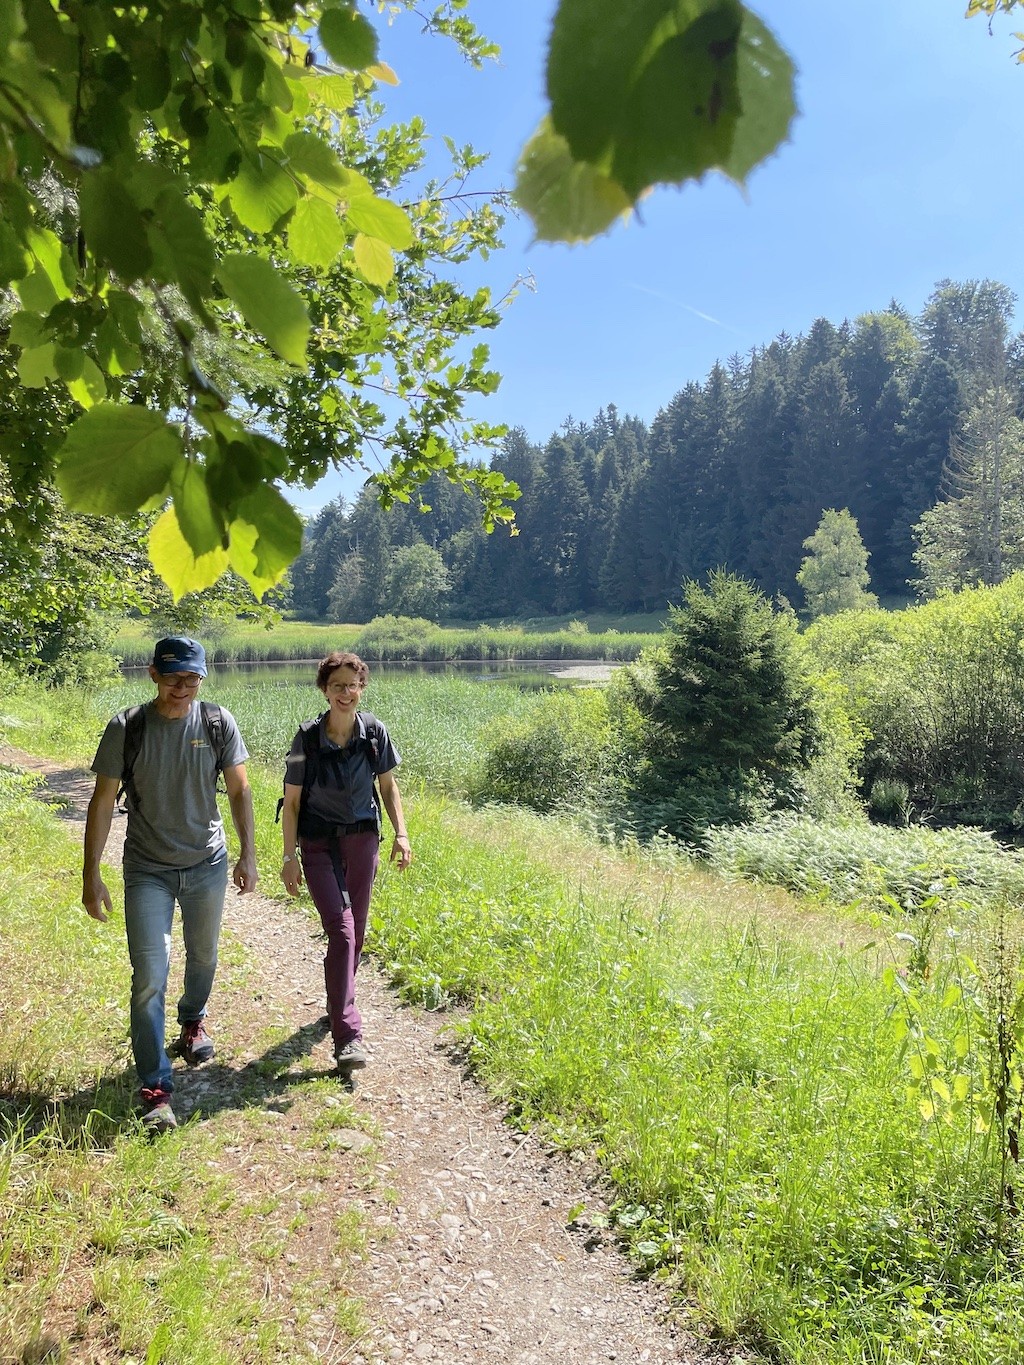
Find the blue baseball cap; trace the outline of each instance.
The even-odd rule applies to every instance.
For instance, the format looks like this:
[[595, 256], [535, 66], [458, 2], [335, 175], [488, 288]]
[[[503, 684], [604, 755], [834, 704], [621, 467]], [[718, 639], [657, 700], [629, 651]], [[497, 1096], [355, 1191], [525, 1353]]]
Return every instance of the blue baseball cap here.
[[160, 674], [195, 673], [204, 678], [208, 675], [204, 647], [197, 640], [187, 637], [173, 636], [164, 638], [157, 642], [154, 651], [153, 666]]

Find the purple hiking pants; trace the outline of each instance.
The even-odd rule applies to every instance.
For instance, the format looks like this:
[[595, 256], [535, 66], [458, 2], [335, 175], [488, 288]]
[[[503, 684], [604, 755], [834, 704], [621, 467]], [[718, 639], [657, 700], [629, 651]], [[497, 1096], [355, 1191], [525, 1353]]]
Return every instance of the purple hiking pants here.
[[[299, 839], [304, 877], [321, 919], [328, 940], [324, 966], [328, 1014], [336, 1051], [353, 1039], [361, 1037], [361, 1018], [355, 1003], [355, 978], [365, 935], [372, 889], [378, 867], [380, 836], [372, 832], [339, 835], [332, 839]], [[336, 860], [343, 873], [350, 905], [346, 908], [335, 866]]]

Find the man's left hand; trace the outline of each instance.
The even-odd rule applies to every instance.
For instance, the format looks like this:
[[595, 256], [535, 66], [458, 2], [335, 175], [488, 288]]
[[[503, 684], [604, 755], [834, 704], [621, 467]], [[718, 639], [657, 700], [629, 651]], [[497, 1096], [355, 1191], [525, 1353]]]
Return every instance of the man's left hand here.
[[239, 893], [244, 894], [254, 891], [258, 881], [258, 874], [254, 857], [244, 857], [239, 859], [234, 868], [232, 880]]

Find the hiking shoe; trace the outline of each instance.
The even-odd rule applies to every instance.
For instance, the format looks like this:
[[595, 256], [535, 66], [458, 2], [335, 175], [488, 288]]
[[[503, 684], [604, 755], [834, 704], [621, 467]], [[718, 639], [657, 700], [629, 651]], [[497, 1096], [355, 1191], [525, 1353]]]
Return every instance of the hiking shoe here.
[[183, 1024], [176, 1046], [176, 1053], [183, 1058], [187, 1065], [193, 1066], [212, 1060], [215, 1052], [213, 1041], [206, 1032], [202, 1020], [196, 1020]]
[[353, 1038], [336, 1051], [335, 1058], [339, 1072], [346, 1075], [355, 1069], [365, 1067], [369, 1059], [369, 1054], [361, 1038]]
[[170, 1092], [162, 1087], [142, 1087], [140, 1092], [141, 1102], [141, 1122], [144, 1129], [153, 1135], [170, 1131], [177, 1127], [177, 1122], [170, 1104]]

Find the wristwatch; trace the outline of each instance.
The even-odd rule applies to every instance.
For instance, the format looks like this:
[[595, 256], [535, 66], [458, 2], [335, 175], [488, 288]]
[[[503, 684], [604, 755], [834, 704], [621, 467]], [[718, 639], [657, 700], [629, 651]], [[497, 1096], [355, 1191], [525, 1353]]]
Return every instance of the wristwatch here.
[[289, 862], [294, 862], [298, 861], [297, 855], [293, 854], [285, 854], [282, 859], [282, 863], [285, 864]]

